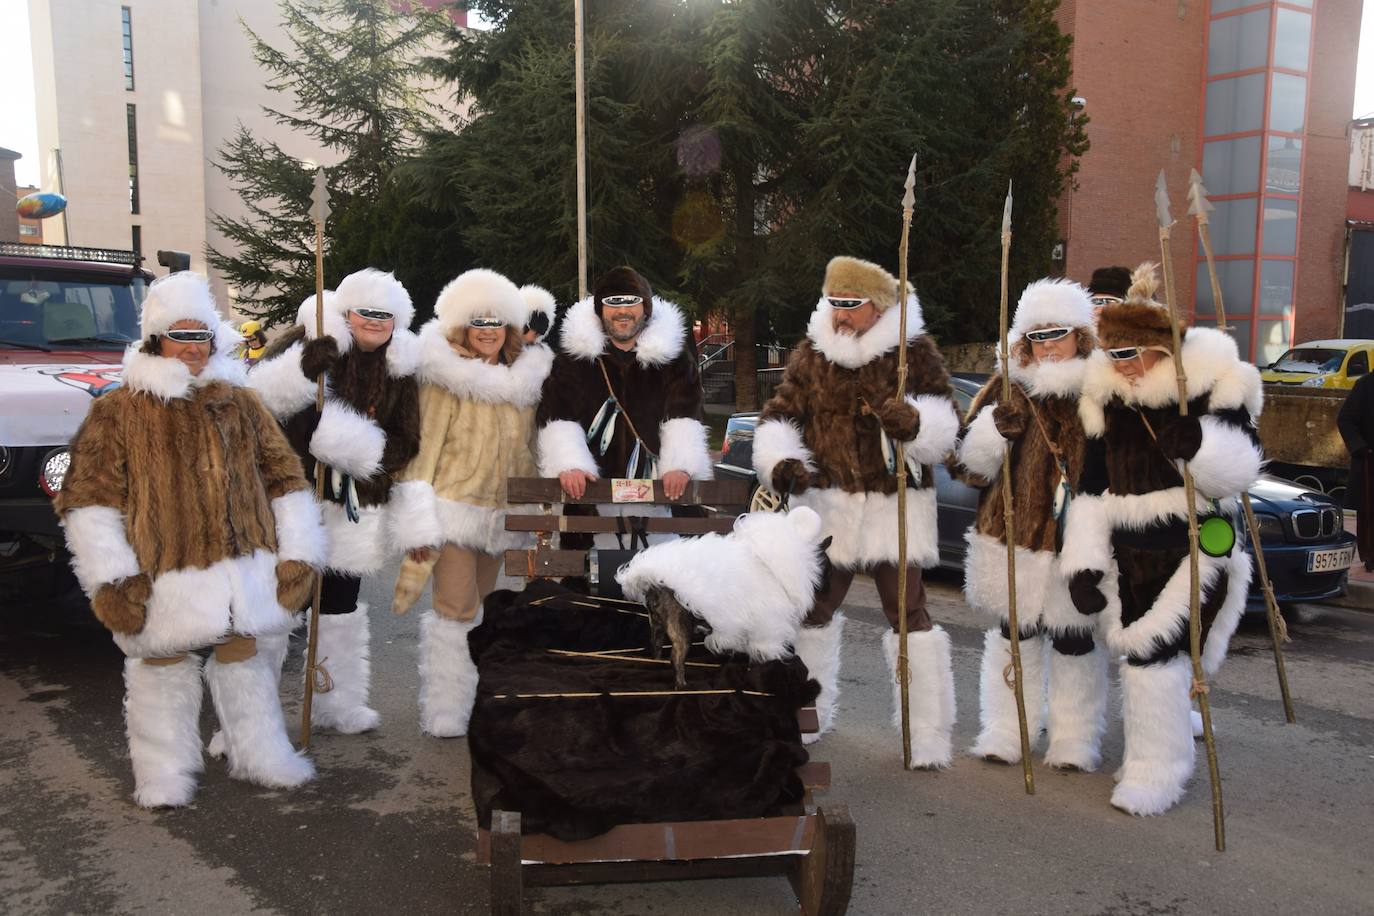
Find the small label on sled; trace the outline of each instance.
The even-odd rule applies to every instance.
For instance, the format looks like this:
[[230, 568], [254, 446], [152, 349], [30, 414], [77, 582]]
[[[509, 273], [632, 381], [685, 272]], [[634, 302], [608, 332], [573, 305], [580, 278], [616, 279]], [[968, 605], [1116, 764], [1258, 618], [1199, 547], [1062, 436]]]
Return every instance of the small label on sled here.
[[612, 478], [611, 483], [611, 503], [648, 503], [654, 501], [654, 480], [645, 478]]

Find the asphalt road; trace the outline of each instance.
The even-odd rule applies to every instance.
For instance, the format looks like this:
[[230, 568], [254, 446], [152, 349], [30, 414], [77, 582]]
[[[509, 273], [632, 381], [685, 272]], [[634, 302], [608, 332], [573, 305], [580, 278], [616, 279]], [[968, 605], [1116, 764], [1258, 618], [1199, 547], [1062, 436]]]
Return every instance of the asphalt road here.
[[[883, 627], [871, 585], [860, 579], [850, 602], [838, 728], [813, 751], [834, 766], [834, 786], [820, 801], [847, 804], [858, 826], [858, 859], [851, 913], [1082, 913], [1086, 914], [1265, 913], [1347, 914], [1374, 910], [1374, 614], [1331, 608], [1311, 608], [1286, 651], [1299, 724], [1285, 726], [1263, 622], [1247, 621], [1211, 694], [1225, 788], [1229, 849], [1213, 851], [1210, 803], [1201, 746], [1196, 778], [1180, 807], [1160, 818], [1134, 819], [1110, 809], [1111, 775], [1122, 752], [1119, 717], [1112, 715], [1103, 773], [1064, 774], [1037, 767], [1036, 796], [1023, 793], [1020, 770], [963, 758], [944, 773], [902, 773], [899, 740], [888, 724], [889, 691], [878, 642]], [[194, 806], [155, 814], [135, 808], [121, 720], [120, 655], [101, 633], [44, 633], [7, 627], [0, 634], [0, 911], [18, 913], [477, 913], [486, 911], [486, 873], [475, 864], [466, 743], [424, 738], [416, 726], [416, 617], [374, 613], [375, 698], [384, 723], [374, 735], [316, 737], [317, 783], [293, 793], [265, 790], [227, 779], [222, 762], [210, 760]], [[779, 914], [795, 911], [783, 878], [529, 891], [531, 911], [554, 914]], [[979, 629], [950, 579], [931, 586], [932, 615], [953, 634], [959, 710], [958, 745], [966, 748], [976, 730]], [[299, 710], [300, 644], [294, 643], [284, 683], [292, 723]], [[363, 594], [383, 609], [391, 581], [380, 579]], [[207, 698], [203, 728], [212, 727]]]

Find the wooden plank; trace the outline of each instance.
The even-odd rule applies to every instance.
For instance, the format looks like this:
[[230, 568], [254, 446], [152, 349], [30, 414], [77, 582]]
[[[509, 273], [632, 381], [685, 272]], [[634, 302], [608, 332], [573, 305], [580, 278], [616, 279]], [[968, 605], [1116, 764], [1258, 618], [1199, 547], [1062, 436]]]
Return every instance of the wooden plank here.
[[504, 554], [504, 570], [506, 575], [516, 577], [551, 577], [582, 576], [587, 574], [587, 550], [507, 550]]
[[[606, 533], [615, 533], [623, 522], [613, 516], [571, 516], [539, 514], [535, 515], [506, 515], [504, 528], [508, 531], [535, 532]], [[733, 529], [735, 518], [671, 518], [649, 517], [645, 519], [645, 530], [650, 533], [665, 533], [695, 535], [710, 533], [729, 534]]]
[[[507, 483], [507, 502], [512, 503], [577, 504], [586, 505], [611, 503], [611, 480], [602, 479], [588, 483], [584, 497], [577, 499], [567, 497], [556, 478], [526, 478], [510, 477]], [[745, 506], [749, 500], [749, 483], [743, 480], [692, 480], [680, 499], [671, 501], [665, 497], [661, 481], [654, 481], [654, 500], [640, 505], [722, 505]]]
[[491, 828], [489, 840], [490, 863], [490, 912], [502, 916], [520, 916], [523, 908], [523, 888], [521, 854], [521, 815], [517, 812], [493, 811], [491, 817]]
[[692, 861], [661, 861], [585, 863], [558, 865], [525, 865], [524, 882], [528, 887], [594, 885], [641, 882], [678, 881], [717, 878], [761, 877], [787, 875], [789, 865], [797, 860], [795, 856], [768, 856]]
[[829, 762], [811, 761], [796, 768], [797, 774], [802, 781], [804, 787], [809, 790], [816, 789], [828, 789], [831, 783], [831, 766]]
[[846, 912], [852, 891], [855, 856], [855, 826], [845, 806], [819, 809], [813, 819], [817, 821], [814, 841], [808, 854], [801, 861], [792, 861], [789, 875], [803, 916], [842, 916]]
[[[810, 849], [817, 825], [815, 816], [804, 816], [618, 825], [602, 835], [570, 843], [545, 835], [528, 835], [523, 838], [520, 856], [526, 864], [575, 864], [592, 862], [681, 861], [711, 860], [752, 856], [802, 856]], [[495, 850], [493, 846], [493, 868], [495, 864]]]
[[815, 707], [804, 707], [798, 710], [797, 717], [801, 732], [804, 734], [816, 734], [819, 730], [819, 726], [818, 715]]

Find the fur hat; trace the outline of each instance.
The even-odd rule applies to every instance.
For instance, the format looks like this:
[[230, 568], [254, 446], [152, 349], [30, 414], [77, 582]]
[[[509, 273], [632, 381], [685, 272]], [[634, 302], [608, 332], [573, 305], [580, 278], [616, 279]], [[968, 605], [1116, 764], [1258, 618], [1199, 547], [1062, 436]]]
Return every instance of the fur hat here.
[[1080, 285], [1067, 279], [1045, 278], [1033, 282], [1026, 287], [1019, 300], [1009, 332], [1009, 346], [1014, 347], [1024, 336], [1027, 331], [1040, 327], [1067, 327], [1083, 331], [1091, 335], [1094, 322], [1091, 302], [1085, 289]]
[[627, 266], [621, 266], [612, 269], [598, 279], [593, 290], [594, 310], [598, 317], [602, 314], [602, 301], [604, 297], [615, 295], [636, 295], [641, 297], [643, 301], [645, 319], [652, 317], [653, 291], [647, 280], [635, 270]]
[[396, 330], [407, 330], [415, 314], [410, 295], [393, 274], [370, 268], [366, 268], [343, 277], [335, 289], [335, 304], [341, 314], [356, 308], [375, 308], [393, 312]]
[[[848, 256], [837, 256], [828, 263], [823, 283], [822, 294], [828, 296], [844, 293], [869, 299], [880, 312], [885, 311], [898, 303], [897, 289], [899, 281], [886, 270], [875, 263]], [[912, 290], [908, 284], [908, 294]]]
[[548, 335], [554, 322], [556, 311], [556, 300], [549, 291], [537, 285], [528, 284], [520, 288], [519, 292], [527, 307], [525, 326], [537, 332], [537, 341], [543, 341]]
[[524, 327], [527, 308], [518, 288], [506, 277], [492, 270], [477, 268], [465, 272], [449, 282], [440, 293], [436, 301], [435, 314], [441, 328], [447, 333], [467, 325], [474, 317], [498, 318], [518, 331]]
[[155, 279], [149, 286], [141, 311], [141, 336], [145, 338], [160, 335], [178, 321], [191, 320], [200, 322], [208, 329], [217, 330], [222, 322], [208, 280], [203, 274], [181, 271]]
[[[345, 315], [346, 309], [340, 307], [334, 291], [325, 289], [323, 295], [323, 319], [324, 335], [333, 337], [343, 352], [351, 346], [351, 335]], [[295, 323], [303, 328], [307, 339], [312, 339], [317, 336], [316, 296], [312, 294], [304, 299], [298, 309]]]
[[1095, 268], [1088, 286], [1089, 294], [1108, 295], [1124, 299], [1131, 283], [1131, 273], [1127, 268], [1118, 266]]
[[1173, 352], [1172, 329], [1168, 307], [1154, 299], [1158, 286], [1157, 264], [1147, 262], [1136, 269], [1131, 277], [1131, 283], [1123, 302], [1103, 307], [1098, 318], [1098, 335], [1101, 347], [1108, 349], [1136, 346], [1161, 348]]

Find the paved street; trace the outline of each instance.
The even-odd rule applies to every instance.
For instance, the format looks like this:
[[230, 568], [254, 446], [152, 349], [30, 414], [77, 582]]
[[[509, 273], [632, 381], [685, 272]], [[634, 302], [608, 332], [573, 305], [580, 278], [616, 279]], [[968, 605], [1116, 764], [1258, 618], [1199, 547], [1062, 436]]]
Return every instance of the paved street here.
[[[1108, 807], [1112, 770], [1120, 759], [1121, 729], [1115, 714], [1107, 737], [1104, 773], [1064, 774], [1037, 768], [1037, 796], [1023, 794], [1019, 770], [962, 758], [944, 774], [901, 772], [899, 741], [887, 724], [889, 692], [878, 646], [881, 617], [871, 585], [857, 583], [845, 649], [840, 724], [814, 754], [834, 764], [834, 786], [821, 802], [848, 804], [858, 826], [858, 861], [851, 913], [1082, 913], [1089, 914], [1264, 913], [1349, 914], [1374, 909], [1374, 614], [1316, 607], [1293, 630], [1287, 661], [1300, 724], [1285, 726], [1262, 620], [1246, 622], [1212, 694], [1228, 811], [1229, 852], [1213, 852], [1209, 798], [1200, 745], [1197, 775], [1181, 807], [1163, 817], [1133, 820]], [[416, 618], [375, 614], [375, 692], [384, 727], [370, 736], [316, 738], [320, 781], [297, 793], [270, 792], [227, 779], [222, 762], [210, 761], [194, 807], [154, 814], [135, 808], [121, 720], [120, 656], [98, 630], [82, 636], [2, 632], [0, 648], [0, 909], [15, 913], [425, 913], [486, 911], [485, 872], [475, 865], [465, 743], [424, 738], [416, 728]], [[532, 912], [553, 914], [782, 914], [790, 911], [790, 889], [783, 878], [531, 891]], [[977, 727], [976, 668], [981, 636], [954, 583], [945, 577], [931, 585], [932, 613], [954, 635], [959, 714], [957, 742], [965, 748]], [[287, 663], [288, 714], [298, 713], [300, 660], [298, 643]], [[391, 580], [378, 580], [364, 595], [383, 608]]]

